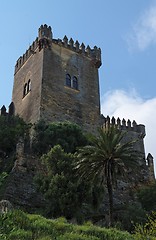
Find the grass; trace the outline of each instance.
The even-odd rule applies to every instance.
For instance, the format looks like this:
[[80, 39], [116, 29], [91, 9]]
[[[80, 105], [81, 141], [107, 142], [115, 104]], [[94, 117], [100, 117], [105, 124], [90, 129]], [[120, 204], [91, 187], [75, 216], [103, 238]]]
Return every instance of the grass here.
[[15, 210], [6, 214], [0, 214], [0, 240], [46, 240], [97, 240], [136, 240], [135, 236], [127, 232], [121, 231], [114, 228], [103, 228], [92, 225], [93, 224], [76, 225], [68, 223], [65, 218], [60, 218], [53, 220], [47, 219], [39, 215], [27, 214], [19, 210]]

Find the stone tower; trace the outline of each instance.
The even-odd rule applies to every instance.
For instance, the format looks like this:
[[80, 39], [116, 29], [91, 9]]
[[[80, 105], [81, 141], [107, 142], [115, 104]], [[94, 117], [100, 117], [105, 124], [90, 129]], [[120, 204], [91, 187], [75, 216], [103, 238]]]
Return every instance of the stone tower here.
[[80, 45], [78, 41], [74, 42], [72, 38], [69, 41], [66, 36], [62, 39], [53, 39], [53, 35], [50, 26], [45, 25], [41, 25], [38, 31], [38, 37], [24, 54], [18, 59], [15, 67], [14, 82], [12, 100], [15, 106], [15, 113], [22, 117], [27, 122], [36, 123], [39, 119], [43, 119], [48, 122], [53, 121], [63, 121], [67, 120], [79, 124], [86, 130], [96, 129], [99, 124], [100, 118], [100, 108], [99, 85], [98, 69], [101, 65], [101, 50], [95, 46], [92, 50], [89, 46], [85, 47], [83, 43]]

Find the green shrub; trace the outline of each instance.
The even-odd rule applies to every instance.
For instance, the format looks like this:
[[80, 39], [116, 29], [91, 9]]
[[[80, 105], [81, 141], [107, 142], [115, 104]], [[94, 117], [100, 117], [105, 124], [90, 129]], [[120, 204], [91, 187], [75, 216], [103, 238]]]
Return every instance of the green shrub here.
[[0, 240], [6, 240], [7, 238], [8, 237], [4, 234], [0, 233]]
[[19, 210], [13, 210], [15, 211], [11, 211], [5, 214], [0, 214], [0, 218], [1, 234], [5, 234], [9, 235], [11, 233], [15, 232], [17, 230], [21, 229], [26, 230], [30, 229], [30, 223], [28, 218], [26, 214], [23, 212]]
[[106, 229], [108, 228], [102, 228], [94, 226], [78, 226], [76, 227], [75, 227], [79, 233], [83, 233], [84, 235], [91, 236], [95, 236], [102, 240], [106, 240], [104, 239], [111, 240], [134, 240], [134, 238], [128, 232], [120, 231], [116, 229], [112, 228]]
[[10, 240], [16, 240], [14, 239], [19, 240], [32, 240], [33, 239], [32, 236], [32, 232], [30, 231], [26, 231], [22, 229], [17, 229], [19, 230], [16, 230], [10, 233], [8, 237], [9, 239]]
[[[139, 231], [135, 233], [135, 237], [131, 235], [127, 232], [123, 232], [116, 229], [110, 228], [111, 229], [102, 228], [95, 226], [89, 222], [84, 225], [76, 225], [67, 223], [67, 221], [64, 217], [54, 220], [46, 219], [39, 215], [24, 214], [22, 211], [16, 210], [6, 214], [0, 214], [0, 240], [54, 240], [52, 239], [61, 240], [135, 240], [133, 239], [139, 240], [145, 238], [140, 238], [140, 232]], [[149, 239], [153, 240], [152, 235]]]
[[37, 219], [39, 220], [34, 220], [36, 221], [32, 222], [31, 227], [32, 233], [33, 231], [33, 237], [34, 235], [35, 239], [39, 237], [40, 236], [45, 235], [43, 234], [47, 233], [45, 234], [54, 236], [56, 235], [56, 231], [54, 227], [52, 222], [43, 220], [44, 219]]
[[[38, 240], [52, 240], [51, 236], [43, 236], [38, 238], [36, 239]], [[56, 238], [55, 237], [55, 239], [56, 239]]]
[[135, 229], [135, 233], [136, 239], [141, 240], [141, 239], [144, 240], [149, 239], [147, 240], [152, 240], [156, 239], [156, 212], [154, 212], [150, 215], [152, 216], [148, 216], [148, 221], [143, 225], [140, 224], [136, 225]]
[[63, 235], [58, 237], [57, 240], [68, 240], [66, 239], [71, 240], [100, 240], [100, 238], [93, 236], [88, 236], [76, 233], [66, 233]]
[[87, 139], [83, 133], [82, 129], [77, 124], [68, 122], [69, 121], [61, 122], [54, 122], [47, 124], [42, 120], [39, 121], [39, 122], [35, 124], [35, 129], [34, 127], [35, 132], [33, 137], [32, 146], [34, 152], [40, 155], [47, 153], [50, 149], [56, 145], [60, 145], [65, 151], [69, 153], [69, 152], [73, 153], [75, 152], [77, 147], [83, 146], [87, 144]]
[[156, 209], [156, 200], [155, 202], [156, 196], [156, 184], [154, 181], [154, 183], [147, 186], [141, 188], [138, 193], [138, 198], [141, 203], [143, 208], [148, 211], [155, 211]]
[[58, 220], [54, 220], [55, 225], [55, 229], [59, 235], [63, 234], [67, 232], [72, 232], [74, 228], [74, 225], [66, 223], [60, 222]]

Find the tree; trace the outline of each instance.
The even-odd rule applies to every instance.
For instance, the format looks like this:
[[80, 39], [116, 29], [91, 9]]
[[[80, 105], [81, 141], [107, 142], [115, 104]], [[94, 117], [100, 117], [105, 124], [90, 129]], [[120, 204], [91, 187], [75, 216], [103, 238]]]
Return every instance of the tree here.
[[[91, 207], [93, 200], [95, 203], [95, 191], [94, 186], [81, 180], [78, 180], [75, 176], [75, 172], [73, 169], [74, 155], [70, 153], [65, 153], [63, 149], [59, 145], [55, 145], [48, 153], [43, 155], [41, 159], [45, 170], [45, 174], [41, 174], [37, 176], [36, 180], [39, 190], [43, 193], [45, 197], [48, 201], [48, 208], [46, 214], [51, 217], [51, 216], [56, 217], [65, 216], [67, 219], [76, 218], [77, 220], [83, 217], [87, 212], [89, 207]], [[98, 188], [99, 193], [98, 198], [100, 195], [100, 189]], [[92, 192], [94, 191], [94, 197]]]
[[151, 184], [141, 188], [138, 192], [138, 198], [142, 206], [145, 210], [149, 212], [154, 211], [156, 211], [156, 200], [155, 202], [156, 196], [156, 182], [155, 182]]
[[27, 133], [28, 135], [29, 128], [30, 126], [23, 121], [24, 120], [17, 116], [0, 116], [0, 153], [6, 155], [8, 155], [14, 151], [15, 151], [17, 142], [18, 142], [19, 138], [20, 137], [24, 137]]
[[75, 168], [79, 177], [84, 178], [93, 182], [98, 179], [102, 185], [106, 183], [109, 199], [109, 225], [112, 226], [113, 216], [113, 186], [116, 182], [118, 176], [124, 176], [127, 170], [127, 168], [133, 166], [137, 164], [137, 160], [139, 156], [138, 152], [134, 151], [134, 145], [135, 141], [125, 142], [124, 140], [126, 132], [121, 131], [116, 128], [118, 127], [114, 126], [108, 126], [104, 128], [99, 129], [99, 137], [93, 137], [92, 141], [92, 145], [83, 147], [79, 151], [77, 155], [77, 159], [75, 164]]
[[83, 133], [82, 130], [77, 124], [66, 121], [67, 122], [54, 122], [47, 124], [42, 120], [35, 125], [35, 131], [33, 141], [33, 148], [34, 152], [40, 155], [47, 153], [51, 148], [58, 144], [68, 153], [70, 152], [73, 153], [75, 152], [77, 147], [81, 147], [87, 144], [87, 139]]

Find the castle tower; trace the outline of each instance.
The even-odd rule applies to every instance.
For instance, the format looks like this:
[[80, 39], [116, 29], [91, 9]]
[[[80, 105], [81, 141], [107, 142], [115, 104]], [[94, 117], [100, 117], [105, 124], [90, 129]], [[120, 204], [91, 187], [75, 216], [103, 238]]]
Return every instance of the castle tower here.
[[98, 69], [101, 65], [101, 50], [95, 46], [93, 50], [87, 45], [87, 49], [82, 42], [81, 46], [77, 40], [74, 44], [72, 37], [69, 41], [66, 36], [62, 39], [53, 39], [51, 28], [46, 25], [41, 25], [38, 32], [38, 37], [29, 48], [24, 55], [18, 59], [15, 67], [14, 82], [12, 100], [15, 106], [15, 113], [22, 117], [27, 122], [36, 123], [39, 119], [43, 119], [48, 122], [53, 121], [63, 121], [67, 120], [79, 124], [86, 130], [93, 130], [97, 128], [100, 120], [100, 108], [99, 85]]

